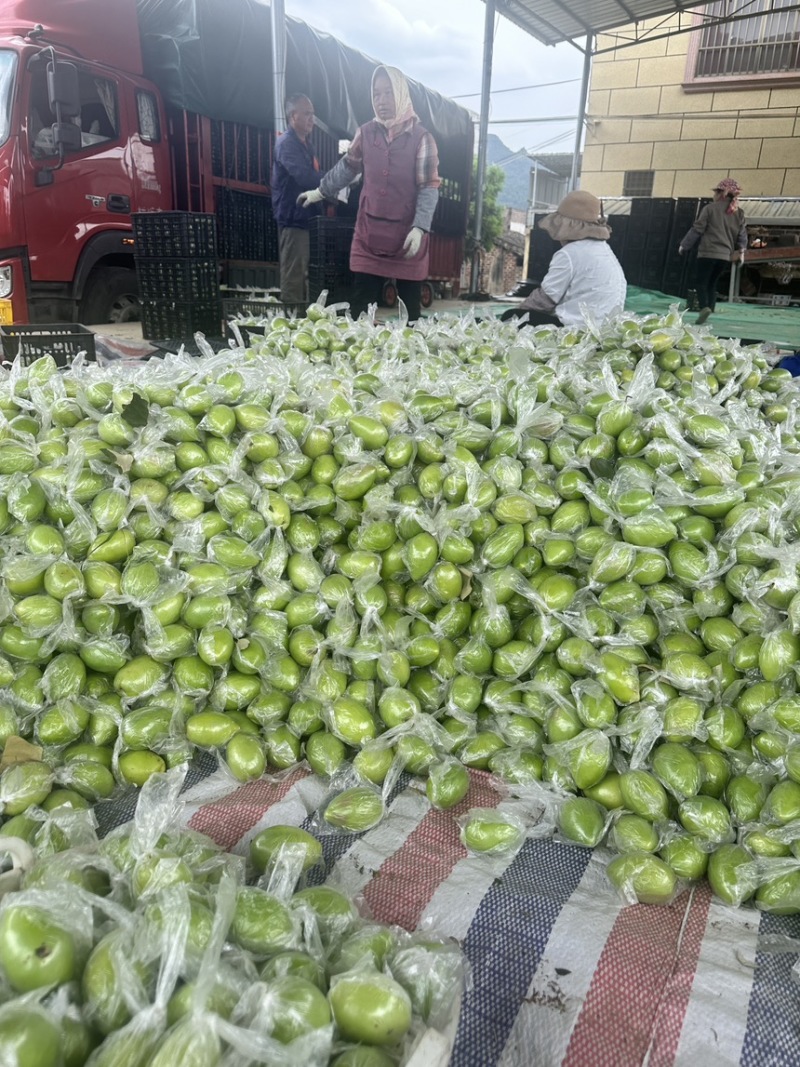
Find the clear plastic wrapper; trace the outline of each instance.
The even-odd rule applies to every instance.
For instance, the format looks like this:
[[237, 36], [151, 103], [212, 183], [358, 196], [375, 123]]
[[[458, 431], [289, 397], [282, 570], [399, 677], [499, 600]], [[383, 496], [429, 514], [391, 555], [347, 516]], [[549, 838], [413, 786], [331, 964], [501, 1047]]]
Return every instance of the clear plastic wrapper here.
[[[346, 769], [331, 781], [331, 788], [316, 814], [311, 829], [318, 833], [361, 833], [372, 829], [384, 818], [386, 811], [386, 798], [391, 787], [384, 781], [382, 790], [358, 778], [352, 770]], [[394, 777], [403, 769], [398, 765]]]
[[[135, 1057], [140, 1062], [146, 1057], [151, 1062], [166, 1027], [168, 1003], [178, 980], [190, 931], [191, 914], [185, 894], [177, 892], [165, 894], [164, 907], [171, 917], [158, 928], [159, 936], [152, 938], [152, 931], [148, 931], [148, 940], [151, 946], [155, 944], [159, 957], [152, 1004], [144, 999], [135, 1005], [131, 987], [124, 990], [127, 1011], [132, 1013], [130, 1020], [110, 1031], [87, 1061], [93, 1067], [104, 1067], [125, 1062], [126, 1057]], [[118, 958], [124, 951], [122, 944], [117, 943]], [[157, 963], [153, 959], [150, 963], [151, 974]], [[129, 960], [127, 964], [129, 975], [132, 968]]]
[[472, 809], [458, 820], [461, 830], [461, 841], [468, 850], [474, 853], [495, 855], [508, 854], [513, 855], [522, 845], [525, 839], [526, 831], [525, 823], [520, 816], [498, 809], [477, 809]]

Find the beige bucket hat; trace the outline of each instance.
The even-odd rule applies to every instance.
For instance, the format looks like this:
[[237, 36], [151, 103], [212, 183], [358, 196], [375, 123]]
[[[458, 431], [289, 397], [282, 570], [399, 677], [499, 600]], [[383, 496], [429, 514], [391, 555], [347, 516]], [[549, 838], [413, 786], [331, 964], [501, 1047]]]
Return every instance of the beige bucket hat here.
[[585, 239], [608, 240], [612, 233], [606, 221], [601, 201], [588, 191], [578, 190], [567, 194], [559, 204], [557, 210], [547, 215], [538, 224], [543, 229], [556, 241], [571, 241]]

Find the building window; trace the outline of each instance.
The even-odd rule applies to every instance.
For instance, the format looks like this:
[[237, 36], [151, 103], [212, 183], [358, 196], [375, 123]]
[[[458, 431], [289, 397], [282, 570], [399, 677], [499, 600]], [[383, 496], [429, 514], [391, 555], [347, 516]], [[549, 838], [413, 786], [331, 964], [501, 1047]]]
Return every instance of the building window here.
[[626, 171], [624, 175], [622, 196], [643, 196], [648, 197], [652, 195], [654, 176], [654, 171]]
[[[694, 78], [738, 77], [757, 74], [783, 74], [800, 71], [800, 14], [793, 0], [752, 0], [746, 8], [754, 17], [731, 23], [706, 23], [700, 33], [694, 68]], [[718, 0], [704, 8], [703, 14], [717, 19], [742, 11], [741, 0]]]

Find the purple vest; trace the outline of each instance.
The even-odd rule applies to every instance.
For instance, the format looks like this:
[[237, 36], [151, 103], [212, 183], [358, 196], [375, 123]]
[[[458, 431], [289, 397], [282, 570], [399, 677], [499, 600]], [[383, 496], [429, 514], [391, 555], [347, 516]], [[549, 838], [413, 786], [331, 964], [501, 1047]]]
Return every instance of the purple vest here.
[[406, 280], [425, 280], [428, 272], [428, 237], [424, 237], [419, 253], [412, 259], [405, 259], [402, 246], [414, 220], [417, 199], [416, 156], [425, 130], [418, 121], [412, 128], [388, 143], [382, 126], [374, 120], [361, 127], [363, 159], [363, 185], [349, 263], [353, 271]]

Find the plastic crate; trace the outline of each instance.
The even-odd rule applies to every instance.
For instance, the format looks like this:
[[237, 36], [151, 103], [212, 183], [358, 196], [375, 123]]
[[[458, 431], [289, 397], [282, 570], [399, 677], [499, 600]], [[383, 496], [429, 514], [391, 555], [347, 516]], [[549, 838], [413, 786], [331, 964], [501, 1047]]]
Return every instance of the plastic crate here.
[[[228, 262], [223, 264], [223, 269], [228, 291], [243, 290], [263, 290], [280, 288], [280, 274], [278, 265], [265, 263], [255, 264]], [[223, 289], [223, 297], [228, 296], [227, 292]]]
[[157, 258], [153, 259], [137, 257], [135, 262], [141, 298], [156, 300], [198, 301], [211, 301], [215, 299], [219, 288], [218, 265], [216, 259], [183, 259]]
[[229, 297], [222, 300], [222, 310], [223, 316], [226, 320], [239, 316], [259, 318], [277, 315], [301, 315], [305, 313], [308, 305], [303, 303], [286, 303], [278, 301], [245, 297], [241, 298]]
[[312, 218], [310, 228], [310, 265], [318, 267], [333, 267], [346, 270], [349, 266], [349, 258], [354, 228], [354, 220], [346, 218], [330, 218], [323, 216]]
[[23, 324], [0, 327], [4, 362], [11, 362], [19, 356], [26, 367], [42, 356], [51, 355], [59, 367], [69, 367], [80, 352], [84, 352], [88, 361], [96, 361], [95, 335], [86, 327], [79, 323], [37, 325]]
[[214, 214], [207, 213], [171, 212], [138, 212], [131, 215], [135, 242], [135, 254], [143, 258], [165, 257], [170, 258], [186, 257], [217, 258], [216, 218]]
[[227, 298], [222, 301], [223, 318], [225, 325], [225, 337], [236, 339], [235, 334], [231, 327], [231, 320], [235, 321], [245, 343], [249, 345], [251, 336], [265, 335], [266, 324], [245, 324], [241, 319], [267, 319], [279, 316], [299, 317], [305, 315], [307, 304], [292, 304], [265, 300], [241, 298]]
[[142, 335], [144, 339], [190, 339], [197, 331], [213, 337], [221, 336], [222, 317], [220, 301], [216, 300], [205, 302], [195, 302], [143, 299], [141, 303], [142, 309]]
[[462, 236], [465, 230], [466, 218], [463, 202], [440, 198], [437, 204], [431, 227], [432, 232], [438, 233], [447, 236]]
[[220, 255], [224, 259], [256, 262], [263, 261], [276, 261], [278, 253], [278, 241], [277, 228], [272, 212], [272, 198], [222, 188], [216, 190], [215, 199]]
[[351, 271], [316, 271], [310, 267], [309, 274], [309, 295], [312, 302], [317, 301], [322, 291], [327, 291], [327, 304], [336, 303], [350, 300], [354, 283], [354, 277]]

